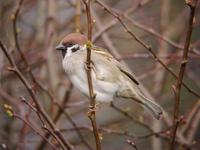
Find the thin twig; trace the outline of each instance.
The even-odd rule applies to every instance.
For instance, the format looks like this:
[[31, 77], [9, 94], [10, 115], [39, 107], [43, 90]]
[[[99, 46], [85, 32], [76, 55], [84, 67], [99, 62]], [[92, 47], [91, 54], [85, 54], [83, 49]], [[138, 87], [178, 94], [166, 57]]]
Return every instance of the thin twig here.
[[[116, 59], [121, 60], [137, 59], [149, 59], [153, 58], [153, 56], [148, 54], [149, 53], [130, 53], [132, 54], [127, 54], [123, 55], [119, 58]], [[178, 52], [178, 55], [176, 51], [175, 53], [173, 53], [169, 55], [157, 55], [157, 57], [159, 57], [161, 59], [170, 59], [175, 58], [177, 60], [181, 59], [182, 57]], [[188, 57], [192, 59], [200, 59], [200, 56], [194, 54], [190, 54]]]
[[42, 128], [47, 131], [51, 136], [52, 134], [52, 138], [53, 136], [55, 140], [56, 139], [58, 145], [59, 143], [59, 146], [61, 146], [63, 150], [65, 150], [66, 149], [62, 142], [57, 136], [55, 132], [54, 132], [46, 126], [43, 126]]
[[[148, 45], [144, 42], [130, 30], [130, 29], [122, 20], [122, 16], [113, 11], [112, 10], [112, 9], [101, 1], [97, 0], [94, 1], [99, 4], [102, 7], [109, 13], [116, 18], [117, 18], [125, 30], [125, 32], [126, 32], [132, 36], [137, 42], [151, 53], [155, 60], [156, 61], [160, 63], [169, 73], [177, 79], [178, 79], [178, 77], [174, 71], [170, 68], [166, 66], [166, 65], [156, 54], [152, 49], [151, 46]], [[200, 97], [200, 94], [195, 91], [192, 89], [183, 81], [182, 83], [185, 88], [190, 92], [195, 95], [195, 96]]]
[[186, 0], [187, 5], [190, 7], [190, 15], [188, 28], [186, 37], [186, 41], [185, 42], [183, 54], [182, 61], [180, 69], [179, 74], [175, 88], [175, 97], [174, 112], [173, 127], [174, 125], [172, 137], [170, 148], [172, 150], [173, 150], [175, 146], [176, 133], [178, 128], [179, 122], [179, 113], [180, 99], [181, 89], [186, 66], [188, 61], [189, 46], [190, 46], [191, 37], [193, 29], [194, 18], [195, 16], [195, 12], [197, 0], [193, 0], [189, 1]]
[[[67, 103], [69, 100], [73, 86], [74, 85], [70, 84], [69, 88], [65, 93], [65, 95], [62, 101], [61, 106], [64, 108]], [[63, 112], [61, 108], [58, 108], [56, 112], [55, 111], [55, 116], [53, 118], [53, 122], [56, 124], [61, 116], [62, 116], [62, 112]], [[37, 149], [37, 150], [41, 150], [45, 148], [46, 142], [43, 140], [38, 144]], [[47, 139], [50, 137], [50, 134], [46, 133], [45, 136]], [[56, 103], [56, 101], [52, 102], [55, 103]]]
[[114, 109], [122, 114], [126, 117], [135, 122], [139, 124], [151, 132], [154, 132], [153, 129], [152, 130], [149, 126], [142, 122], [138, 120], [132, 116], [130, 115], [125, 111], [124, 111], [117, 106], [112, 102], [111, 102], [110, 106]]
[[[112, 8], [111, 8], [105, 4], [101, 1], [99, 0], [95, 0], [95, 2], [99, 4], [102, 8], [110, 14], [120, 22], [125, 31], [126, 32], [131, 35], [132, 38], [134, 39], [146, 49], [150, 52], [154, 59], [156, 61], [160, 63], [162, 67], [163, 67], [177, 79], [178, 79], [178, 77], [174, 71], [170, 68], [158, 57], [157, 56], [155, 52], [153, 51], [151, 47], [141, 40], [138, 36], [134, 34], [130, 28], [122, 21], [122, 16], [118, 13], [115, 12], [117, 11], [113, 11]], [[185, 86], [188, 91], [192, 93], [198, 97], [200, 96], [200, 95], [193, 90], [184, 83], [183, 82], [183, 86]], [[164, 118], [166, 123], [170, 126], [171, 121], [170, 120], [168, 116], [169, 115], [165, 115], [165, 117]], [[180, 135], [180, 140], [181, 138], [182, 142], [186, 142], [185, 141], [181, 135], [179, 133], [178, 136]], [[167, 114], [166, 112], [165, 114]]]
[[42, 125], [43, 126], [45, 126], [45, 123], [43, 119], [40, 114], [40, 112], [34, 107], [36, 106], [34, 106], [27, 101], [24, 97], [20, 97], [21, 101], [27, 105], [30, 109], [31, 110], [35, 112], [37, 114]]
[[6, 56], [9, 61], [10, 65], [11, 65], [11, 69], [10, 67], [9, 70], [14, 72], [18, 77], [24, 85], [26, 88], [28, 92], [32, 98], [35, 104], [37, 109], [40, 114], [45, 120], [51, 128], [56, 134], [68, 150], [69, 149], [73, 149], [70, 143], [66, 140], [64, 138], [56, 127], [54, 123], [52, 121], [47, 114], [44, 109], [39, 102], [31, 85], [25, 77], [18, 68], [10, 54], [8, 53], [5, 47], [1, 41], [0, 42], [0, 46], [2, 50]]
[[[170, 127], [166, 129], [161, 131], [155, 132], [150, 133], [145, 135], [135, 136], [134, 134], [127, 131], [115, 130], [110, 129], [106, 128], [99, 128], [98, 130], [102, 132], [102, 133], [118, 135], [123, 136], [130, 138], [137, 139], [144, 139], [153, 137], [153, 136], [162, 138], [163, 140], [167, 141], [167, 142], [171, 140], [171, 138], [169, 136], [168, 131], [172, 128]], [[190, 145], [187, 144], [179, 140], [177, 140], [175, 141], [177, 145], [182, 146], [188, 149], [189, 150], [190, 150]], [[78, 126], [79, 130], [84, 130], [93, 131], [93, 128], [89, 126]], [[72, 131], [77, 129], [73, 127], [72, 128], [62, 129], [61, 128], [61, 132], [67, 132]]]
[[[95, 34], [94, 34], [93, 38], [93, 42], [97, 41], [100, 37], [100, 36], [110, 29], [112, 27], [118, 23], [118, 19], [115, 18], [107, 24], [102, 26], [101, 30], [100, 30]], [[125, 16], [130, 14], [130, 13], [135, 11], [139, 8], [140, 8], [149, 2], [151, 1], [149, 0], [145, 2], [145, 3], [141, 1], [137, 3], [137, 4], [136, 6], [132, 6], [125, 11], [122, 16]]]
[[[129, 16], [128, 15], [124, 15], [124, 19], [125, 18], [134, 26], [144, 31], [145, 31], [154, 36], [158, 39], [163, 41], [172, 46], [175, 48], [182, 50], [184, 49], [184, 46], [175, 42], [171, 40], [165, 36], [162, 35], [154, 30], [154, 29], [146, 27], [147, 26], [143, 25], [140, 23], [134, 20]], [[199, 53], [195, 52], [197, 51], [196, 49], [191, 47], [190, 49], [192, 53], [193, 52], [195, 54], [199, 56]]]
[[[17, 6], [16, 11], [12, 14], [13, 24], [13, 28], [14, 38], [15, 44], [17, 49], [20, 54], [21, 58], [24, 60], [26, 60], [26, 58], [24, 54], [25, 53], [22, 53], [19, 42], [18, 38], [18, 34], [17, 21], [19, 15], [20, 9], [21, 11], [21, 7], [22, 5], [24, 0], [20, 0], [18, 5]], [[27, 62], [25, 62], [26, 64], [27, 66]]]
[[27, 125], [37, 134], [49, 144], [53, 149], [57, 150], [57, 149], [53, 144], [48, 141], [49, 140], [44, 137], [46, 136], [44, 136], [39, 132], [38, 131], [38, 130], [34, 128], [31, 124], [32, 123], [30, 123], [24, 119], [19, 116], [20, 115], [14, 114], [13, 113], [13, 117], [15, 117], [19, 119], [20, 120], [21, 120]]
[[[114, 130], [107, 128], [99, 128], [98, 130], [104, 133], [111, 134], [119, 135], [129, 137], [127, 138], [140, 139], [149, 138], [153, 136], [158, 136], [158, 137], [165, 133], [170, 129], [172, 128], [168, 128], [164, 130], [156, 132], [152, 132], [148, 134], [144, 135], [141, 135], [137, 136], [127, 131], [118, 130]], [[93, 130], [92, 127], [86, 126], [77, 126], [76, 128], [72, 127], [73, 128], [61, 129], [61, 132], [73, 131], [74, 130], [77, 128], [80, 130], [87, 130], [91, 131]]]
[[17, 107], [18, 108], [17, 102], [16, 102], [15, 98], [10, 95], [1, 87], [0, 88], [0, 96], [4, 103], [4, 101], [7, 103], [12, 104], [12, 105]]
[[[14, 14], [13, 15], [13, 28], [14, 36], [16, 47], [21, 57], [21, 58], [24, 62], [26, 66], [26, 70], [27, 70], [31, 78], [35, 85], [36, 85], [42, 90], [47, 93], [47, 94], [52, 101], [55, 101], [54, 95], [53, 97], [50, 92], [40, 83], [38, 81], [34, 76], [31, 69], [29, 62], [26, 57], [24, 53], [22, 51], [20, 47], [19, 41], [18, 39], [17, 24], [16, 26], [18, 15], [19, 14], [22, 4], [23, 0], [20, 0], [19, 4]], [[54, 131], [56, 129], [55, 126], [52, 126], [53, 122], [49, 119], [51, 118], [43, 117], [47, 119], [45, 119]], [[69, 143], [65, 141], [62, 135], [61, 136], [59, 132], [56, 132], [58, 135], [62, 140], [61, 140], [64, 144], [67, 148], [69, 144]], [[32, 93], [32, 97], [34, 97], [33, 100], [36, 99], [36, 98], [33, 93], [34, 93], [34, 89], [33, 91], [32, 86], [30, 86], [29, 89], [29, 93]], [[41, 122], [42, 120], [39, 114], [41, 110], [39, 109], [38, 112], [38, 117], [39, 115]], [[14, 70], [10, 69], [13, 70], [11, 71], [18, 72], [15, 68]], [[38, 105], [37, 102], [33, 101], [36, 103], [36, 107]], [[36, 109], [41, 108], [42, 110], [42, 107], [37, 107], [38, 108]], [[46, 115], [48, 114], [44, 115], [44, 116], [48, 116]], [[44, 111], [43, 109], [42, 111]]]
[[26, 70], [31, 78], [32, 82], [33, 80], [34, 85], [36, 85], [42, 90], [45, 92], [46, 92], [50, 99], [55, 100], [55, 99], [45, 87], [37, 80], [33, 74], [31, 69], [30, 64], [24, 53], [21, 49], [18, 36], [17, 20], [18, 19], [20, 11], [22, 7], [23, 1], [25, 0], [20, 0], [16, 10], [12, 15], [13, 23], [13, 28], [14, 40], [16, 47], [16, 48], [20, 55], [21, 59], [25, 64]]
[[[31, 69], [30, 65], [27, 59], [21, 49], [20, 46], [18, 38], [17, 25], [16, 25], [18, 17], [23, 1], [24, 0], [20, 0], [19, 3], [19, 4], [12, 18], [13, 18], [13, 26], [14, 38], [16, 46], [17, 49], [20, 54], [21, 58], [24, 62], [26, 66], [26, 68], [32, 80], [35, 84], [36, 85], [41, 89], [46, 92], [48, 96], [49, 96], [51, 100], [55, 101], [54, 97], [53, 97], [47, 89], [40, 84], [34, 76]], [[60, 133], [55, 127], [55, 126], [51, 120], [40, 105], [34, 93], [34, 91], [31, 85], [27, 85], [29, 84], [23, 76], [24, 75], [20, 75], [20, 71], [17, 67], [16, 64], [13, 69], [10, 70], [13, 71], [19, 76], [19, 77], [26, 87], [29, 92], [35, 103], [39, 113], [38, 114], [39, 118], [41, 118], [39, 114], [40, 112], [41, 114], [50, 126], [52, 130], [54, 130], [65, 146], [65, 147], [69, 149], [71, 148], [71, 144], [67, 141], [66, 142], [64, 138]]]
[[[128, 131], [117, 130], [113, 130], [108, 128], [99, 128], [98, 130], [102, 132], [102, 133], [111, 134], [115, 135], [124, 136], [128, 138], [139, 139], [145, 139], [153, 137], [153, 136], [162, 138], [163, 139], [167, 141], [170, 141], [171, 140], [168, 133], [169, 133], [169, 130], [173, 127], [170, 127], [166, 129], [161, 131], [156, 132], [152, 132], [148, 134], [144, 135], [141, 135], [137, 136], [132, 133], [131, 133]], [[86, 130], [93, 131], [93, 128], [89, 126], [78, 126], [77, 128], [80, 130]], [[175, 142], [181, 146], [188, 148], [189, 148], [190, 145], [188, 145], [179, 140], [175, 140], [177, 141]], [[61, 132], [67, 132], [76, 130], [76, 128], [72, 127], [73, 128], [61, 129]]]
[[[126, 13], [127, 11], [124, 13], [117, 11], [117, 12], [121, 19], [124, 18], [128, 20], [132, 25], [150, 34], [157, 38], [157, 39], [165, 41], [166, 43], [174, 47], [175, 48], [184, 50], [184, 46], [175, 42], [171, 40], [165, 36], [162, 35], [153, 29], [146, 26], [140, 23], [129, 16], [129, 13]], [[94, 41], [96, 41], [102, 33], [103, 33], [116, 24], [120, 20], [116, 19], [113, 19], [111, 22], [104, 26], [105, 27], [94, 36]], [[195, 54], [199, 56], [199, 53], [197, 49], [191, 47], [190, 50]], [[140, 6], [142, 6], [147, 3], [141, 4], [143, 5], [139, 4], [138, 6], [142, 5]], [[115, 10], [109, 9], [112, 10], [114, 12], [116, 12], [116, 10], [114, 11]], [[137, 6], [136, 8], [138, 8]]]
[[186, 124], [185, 124], [181, 130], [183, 133], [184, 134], [186, 134], [188, 138], [188, 134], [189, 132], [190, 134], [192, 130], [194, 133], [194, 126], [193, 128], [194, 124], [193, 123], [195, 119], [199, 113], [200, 109], [200, 100], [197, 100], [197, 101], [194, 105], [191, 111], [188, 113], [186, 118], [185, 119]]
[[92, 150], [91, 146], [88, 144], [84, 138], [84, 137], [78, 127], [76, 123], [71, 117], [68, 113], [69, 112], [65, 111], [62, 105], [60, 105], [57, 103], [58, 108], [61, 110], [62, 110], [63, 113], [72, 125], [76, 130], [75, 130], [82, 142], [89, 150]]
[[[171, 1], [161, 1], [161, 7], [160, 12], [161, 16], [160, 21], [160, 27], [162, 35], [169, 36], [168, 32], [164, 32], [164, 30], [169, 24], [169, 15], [171, 3]], [[157, 99], [161, 94], [166, 84], [165, 81], [166, 74], [166, 70], [164, 69], [163, 69], [159, 71], [161, 72], [156, 72], [156, 73], [154, 77], [154, 85], [153, 90], [156, 96]], [[159, 47], [157, 52], [157, 56], [162, 55], [166, 55], [169, 53], [168, 46], [164, 41], [160, 40], [159, 41]], [[154, 137], [153, 139], [152, 137], [152, 149], [154, 150], [158, 150], [162, 149], [162, 142], [160, 138], [158, 138]], [[163, 126], [164, 125], [160, 123], [158, 124], [157, 122], [153, 122], [152, 128], [155, 130], [162, 130]], [[158, 64], [157, 62], [155, 65], [155, 70], [157, 70], [160, 66], [159, 62]], [[166, 64], [166, 60], [163, 60], [165, 64]]]
[[138, 146], [137, 146], [133, 140], [127, 139], [127, 143], [131, 146], [136, 150], [139, 150]]

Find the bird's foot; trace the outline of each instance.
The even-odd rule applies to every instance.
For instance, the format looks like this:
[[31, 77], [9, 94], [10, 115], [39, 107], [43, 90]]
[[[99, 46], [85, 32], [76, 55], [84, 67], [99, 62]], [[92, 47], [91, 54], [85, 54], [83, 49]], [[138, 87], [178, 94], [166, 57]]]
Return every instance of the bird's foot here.
[[90, 105], [89, 104], [89, 108], [87, 114], [89, 117], [93, 115], [97, 110], [99, 103], [96, 103], [94, 106]]
[[86, 70], [90, 70], [92, 68], [92, 64], [87, 62], [85, 62], [84, 67]]

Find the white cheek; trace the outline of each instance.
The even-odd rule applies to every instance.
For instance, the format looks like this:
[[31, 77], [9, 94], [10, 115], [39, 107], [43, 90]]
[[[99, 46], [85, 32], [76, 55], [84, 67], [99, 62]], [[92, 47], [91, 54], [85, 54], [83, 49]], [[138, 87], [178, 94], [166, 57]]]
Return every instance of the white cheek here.
[[72, 53], [72, 52], [71, 48], [68, 48], [65, 56], [66, 57], [70, 56]]
[[73, 52], [72, 51], [73, 48], [75, 48], [79, 47], [77, 44], [71, 47], [69, 47], [68, 46], [67, 51], [65, 55], [65, 57], [71, 56]]

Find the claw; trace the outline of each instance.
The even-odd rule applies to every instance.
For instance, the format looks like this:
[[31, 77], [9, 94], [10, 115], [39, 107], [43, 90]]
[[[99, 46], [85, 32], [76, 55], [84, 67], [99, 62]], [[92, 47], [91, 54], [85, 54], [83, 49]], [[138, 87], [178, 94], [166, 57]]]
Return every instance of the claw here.
[[99, 103], [96, 103], [95, 106], [89, 105], [89, 108], [87, 113], [89, 117], [90, 116], [95, 112], [97, 111]]
[[87, 62], [84, 63], [84, 67], [87, 71], [88, 70], [93, 67], [92, 66], [91, 64], [87, 64]]

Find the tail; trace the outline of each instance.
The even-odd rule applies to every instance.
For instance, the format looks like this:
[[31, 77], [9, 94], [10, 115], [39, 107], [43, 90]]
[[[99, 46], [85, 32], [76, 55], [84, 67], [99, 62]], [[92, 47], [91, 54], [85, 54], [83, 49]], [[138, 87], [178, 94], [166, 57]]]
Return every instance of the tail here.
[[145, 108], [151, 112], [155, 118], [159, 120], [163, 112], [162, 113], [162, 108], [157, 104], [155, 103], [157, 102], [154, 102], [145, 97], [141, 95], [140, 94], [139, 98], [135, 99], [137, 98], [134, 98], [132, 99], [139, 103], [143, 105], [144, 107]]

